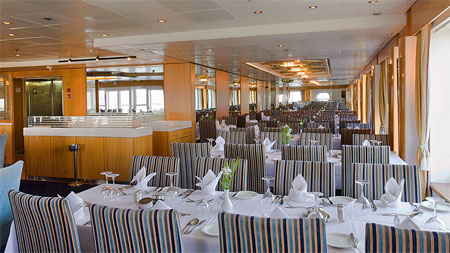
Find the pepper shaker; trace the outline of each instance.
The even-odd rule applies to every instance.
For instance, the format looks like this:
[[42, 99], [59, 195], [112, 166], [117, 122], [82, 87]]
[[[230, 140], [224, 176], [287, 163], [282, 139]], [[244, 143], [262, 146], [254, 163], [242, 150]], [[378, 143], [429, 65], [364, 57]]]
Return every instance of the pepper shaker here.
[[338, 217], [338, 221], [343, 222], [344, 220], [344, 205], [342, 204], [337, 204], [337, 211]]

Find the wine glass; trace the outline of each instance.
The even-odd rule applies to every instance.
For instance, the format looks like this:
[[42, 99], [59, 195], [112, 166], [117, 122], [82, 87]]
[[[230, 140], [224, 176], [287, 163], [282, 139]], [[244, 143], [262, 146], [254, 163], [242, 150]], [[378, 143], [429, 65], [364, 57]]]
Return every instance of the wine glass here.
[[356, 182], [355, 183], [359, 185], [360, 191], [360, 196], [357, 202], [361, 203], [363, 209], [368, 207], [370, 206], [370, 202], [369, 201], [365, 196], [365, 185], [369, 185], [371, 183], [367, 180], [362, 179], [358, 179], [354, 181]]
[[112, 189], [109, 185], [108, 178], [112, 173], [111, 171], [103, 171], [105, 172], [101, 172], [100, 174], [105, 176], [105, 185], [102, 187], [101, 192], [103, 199], [107, 199], [110, 195]]
[[178, 191], [178, 190], [174, 185], [174, 184], [173, 180], [174, 176], [178, 175], [178, 173], [174, 171], [168, 171], [170, 172], [166, 172], [166, 176], [169, 176], [170, 178], [170, 185], [167, 191], [166, 195], [176, 195]]
[[435, 197], [428, 197], [425, 199], [429, 201], [432, 203], [433, 207], [433, 216], [426, 220], [425, 225], [425, 226], [429, 224], [433, 224], [441, 230], [444, 231], [446, 231], [446, 227], [445, 223], [441, 219], [437, 217], [437, 205], [438, 203], [443, 201], [442, 199]]
[[207, 193], [206, 195], [205, 191], [201, 190], [201, 199], [198, 203], [197, 205], [200, 207], [200, 211], [204, 213], [208, 213], [210, 209], [210, 206], [209, 201], [206, 200]]
[[215, 140], [214, 138], [207, 138], [208, 141], [211, 148], [214, 146], [212, 145]]
[[120, 195], [121, 195], [121, 191], [116, 187], [115, 186], [115, 178], [121, 175], [117, 173], [113, 173], [108, 176], [112, 178], [112, 180], [113, 184], [111, 192], [111, 198], [113, 201], [117, 201]]
[[261, 201], [261, 203], [263, 206], [267, 206], [271, 204], [272, 203], [274, 199], [274, 195], [271, 193], [270, 188], [270, 181], [275, 179], [273, 177], [266, 176], [262, 178], [266, 183], [266, 190]]

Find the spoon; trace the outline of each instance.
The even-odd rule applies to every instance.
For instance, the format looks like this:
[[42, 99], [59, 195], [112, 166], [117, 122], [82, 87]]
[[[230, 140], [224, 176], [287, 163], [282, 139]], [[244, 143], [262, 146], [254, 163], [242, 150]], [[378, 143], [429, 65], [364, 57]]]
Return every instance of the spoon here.
[[197, 225], [199, 223], [199, 219], [198, 218], [195, 218], [191, 219], [185, 227], [182, 232], [184, 233], [182, 234], [186, 234], [189, 230], [190, 227], [193, 226]]

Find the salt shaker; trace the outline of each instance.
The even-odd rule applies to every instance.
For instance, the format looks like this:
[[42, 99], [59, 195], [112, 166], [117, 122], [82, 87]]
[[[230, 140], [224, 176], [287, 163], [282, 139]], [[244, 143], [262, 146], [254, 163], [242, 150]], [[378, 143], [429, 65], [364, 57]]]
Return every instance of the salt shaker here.
[[140, 190], [138, 190], [134, 192], [134, 200], [136, 204], [137, 204], [142, 197], [142, 191]]
[[343, 222], [344, 220], [344, 205], [342, 204], [337, 204], [337, 211], [338, 217], [338, 221]]

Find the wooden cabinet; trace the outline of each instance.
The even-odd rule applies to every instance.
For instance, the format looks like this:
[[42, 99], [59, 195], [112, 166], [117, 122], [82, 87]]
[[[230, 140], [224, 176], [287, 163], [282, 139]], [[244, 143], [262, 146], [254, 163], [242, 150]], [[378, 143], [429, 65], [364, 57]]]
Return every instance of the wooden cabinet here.
[[192, 128], [191, 127], [183, 129], [166, 132], [167, 131], [154, 131], [153, 134], [154, 141], [153, 142], [153, 149], [154, 155], [161, 156], [171, 156], [171, 143], [187, 143], [192, 142]]

